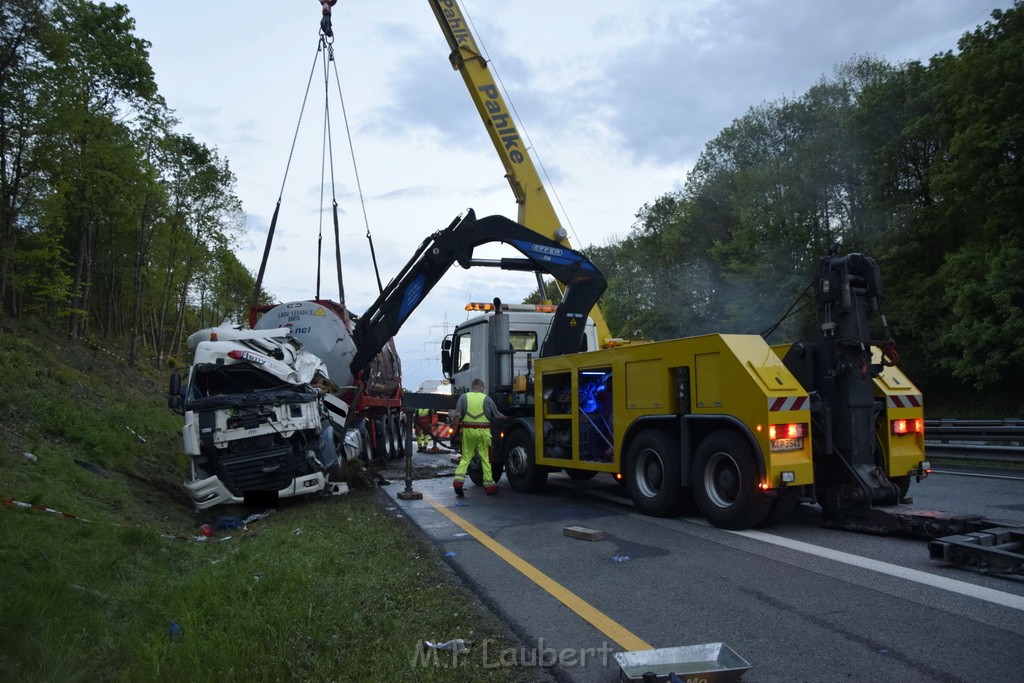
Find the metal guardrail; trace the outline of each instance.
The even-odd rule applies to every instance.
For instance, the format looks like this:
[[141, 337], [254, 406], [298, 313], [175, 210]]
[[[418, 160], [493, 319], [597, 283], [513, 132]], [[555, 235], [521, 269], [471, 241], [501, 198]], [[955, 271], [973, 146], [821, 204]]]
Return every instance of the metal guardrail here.
[[1024, 419], [1018, 418], [994, 419], [943, 419], [925, 420], [925, 448], [929, 457], [948, 460], [1002, 462], [1024, 464]]

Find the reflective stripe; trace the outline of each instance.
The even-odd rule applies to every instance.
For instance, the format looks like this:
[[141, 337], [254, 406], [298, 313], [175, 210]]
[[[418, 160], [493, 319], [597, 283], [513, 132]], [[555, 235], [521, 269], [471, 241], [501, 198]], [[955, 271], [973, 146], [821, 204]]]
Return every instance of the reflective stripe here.
[[892, 408], [918, 408], [922, 406], [922, 398], [920, 394], [908, 394], [906, 395], [891, 395], [887, 397], [887, 407]]
[[779, 398], [768, 397], [768, 411], [783, 411], [802, 410], [808, 402], [808, 397], [804, 396], [791, 396], [789, 397], [777, 397]]

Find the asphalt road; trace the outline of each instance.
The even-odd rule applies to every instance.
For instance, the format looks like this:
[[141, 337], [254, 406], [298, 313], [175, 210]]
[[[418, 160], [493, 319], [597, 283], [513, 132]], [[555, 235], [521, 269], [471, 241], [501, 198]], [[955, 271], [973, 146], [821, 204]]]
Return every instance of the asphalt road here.
[[[540, 680], [613, 681], [620, 675], [614, 652], [721, 642], [751, 665], [742, 681], [1020, 681], [1024, 667], [1024, 578], [989, 577], [931, 561], [924, 541], [822, 529], [816, 506], [801, 506], [792, 522], [768, 529], [736, 533], [712, 527], [699, 518], [651, 518], [638, 513], [610, 476], [577, 483], [560, 474], [551, 476], [544, 492], [531, 495], [513, 492], [503, 480], [495, 497], [468, 483], [466, 499], [455, 499], [449, 477], [413, 481], [412, 488], [426, 499], [402, 502], [396, 495], [406, 487], [400, 480], [385, 488], [393, 514], [410, 519], [479, 595], [527, 644], [521, 651], [496, 651], [486, 643], [475, 643], [470, 654], [490, 666], [534, 667]], [[1024, 524], [1024, 477], [1012, 480], [939, 473], [911, 488], [916, 507], [970, 512]], [[603, 531], [604, 540], [586, 541], [563, 535], [569, 525]]]

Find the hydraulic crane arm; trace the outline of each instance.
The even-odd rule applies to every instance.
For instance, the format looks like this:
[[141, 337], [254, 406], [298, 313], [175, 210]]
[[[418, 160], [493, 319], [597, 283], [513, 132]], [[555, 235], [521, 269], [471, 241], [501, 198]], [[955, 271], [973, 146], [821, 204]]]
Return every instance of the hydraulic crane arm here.
[[[455, 0], [428, 0], [451, 49], [449, 59], [454, 69], [460, 72], [494, 146], [504, 166], [508, 180], [518, 204], [518, 223], [540, 235], [571, 249], [565, 229], [561, 227], [558, 218], [508, 107], [505, 102], [471, 31], [463, 12]], [[597, 306], [589, 314], [595, 322], [600, 344], [604, 346], [612, 333]]]
[[[509, 270], [537, 272], [552, 276], [565, 287], [563, 298], [555, 312], [551, 326], [541, 349], [541, 357], [575, 352], [580, 348], [587, 316], [606, 287], [606, 280], [594, 264], [582, 254], [502, 216], [496, 215], [477, 219], [471, 209], [465, 215], [458, 217], [445, 229], [435, 232], [420, 244], [412, 258], [386, 287], [377, 299], [356, 322], [352, 335], [357, 351], [350, 364], [353, 375], [358, 375], [393, 336], [444, 274], [456, 263], [465, 268], [476, 266], [491, 266]], [[473, 250], [478, 246], [497, 242], [510, 244], [526, 257], [521, 259], [473, 260]]]

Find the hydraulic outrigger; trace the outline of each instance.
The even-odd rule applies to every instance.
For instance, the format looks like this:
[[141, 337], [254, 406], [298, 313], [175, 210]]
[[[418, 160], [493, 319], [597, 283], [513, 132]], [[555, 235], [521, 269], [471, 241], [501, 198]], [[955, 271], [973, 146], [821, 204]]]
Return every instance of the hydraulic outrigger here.
[[[988, 573], [1014, 573], [1024, 571], [1024, 529], [978, 516], [922, 510], [911, 506], [912, 500], [906, 496], [911, 476], [918, 479], [928, 476], [931, 465], [923, 460], [905, 477], [887, 477], [879, 463], [898, 457], [899, 440], [913, 438], [923, 455], [923, 420], [895, 414], [895, 404], [920, 403], [915, 394], [903, 395], [904, 400], [895, 401], [886, 389], [907, 383], [895, 367], [898, 357], [880, 306], [882, 287], [879, 266], [871, 259], [858, 253], [842, 256], [831, 254], [822, 260], [820, 273], [815, 282], [817, 332], [813, 339], [792, 345], [783, 360], [811, 397], [815, 458], [815, 495], [822, 508], [825, 526], [874, 533], [890, 533], [930, 539], [930, 557]], [[871, 339], [870, 332], [874, 316], [881, 324], [881, 339]]]

